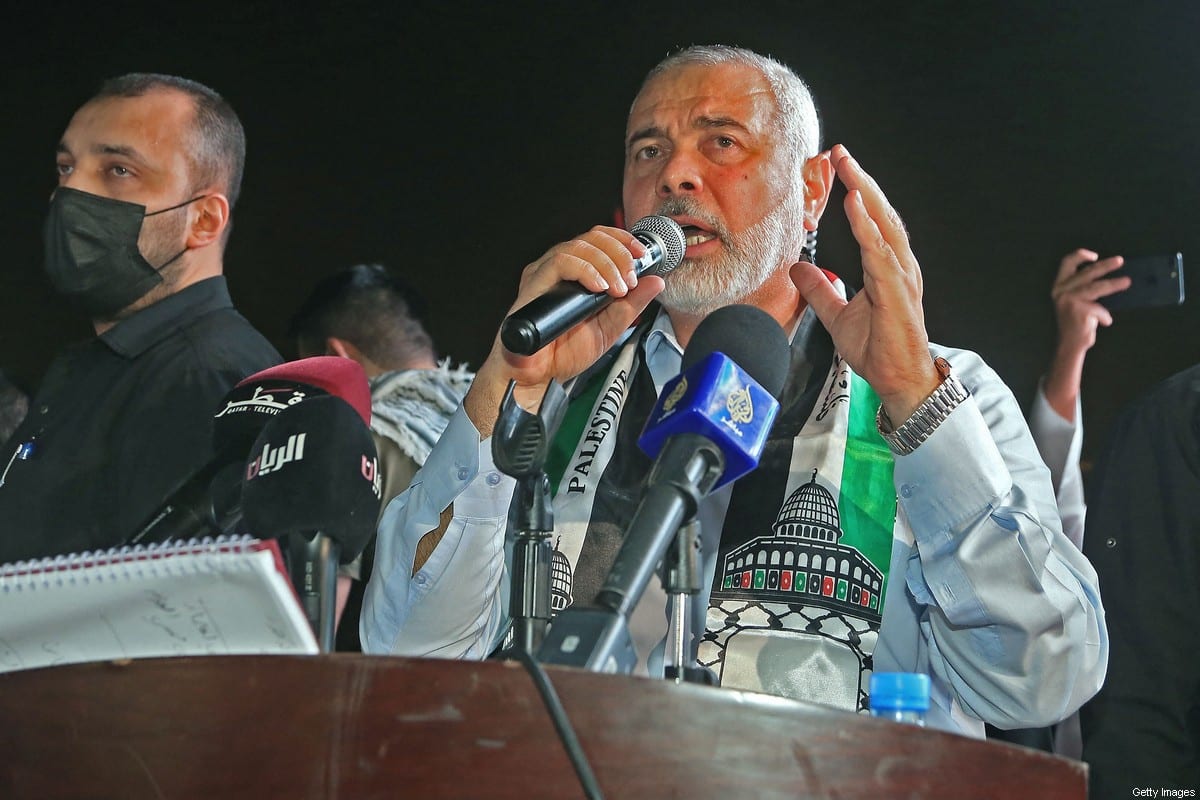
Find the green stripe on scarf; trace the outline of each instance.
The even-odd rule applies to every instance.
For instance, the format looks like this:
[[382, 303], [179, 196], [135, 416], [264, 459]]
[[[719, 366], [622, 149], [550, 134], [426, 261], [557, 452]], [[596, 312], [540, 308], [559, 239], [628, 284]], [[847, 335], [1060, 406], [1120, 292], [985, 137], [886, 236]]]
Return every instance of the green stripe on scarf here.
[[886, 592], [896, 510], [896, 499], [893, 480], [894, 466], [893, 455], [876, 429], [875, 417], [880, 401], [873, 389], [858, 374], [852, 374], [851, 403], [839, 501], [839, 509], [843, 534], [841, 543], [855, 547], [882, 571], [884, 580], [881, 595]]

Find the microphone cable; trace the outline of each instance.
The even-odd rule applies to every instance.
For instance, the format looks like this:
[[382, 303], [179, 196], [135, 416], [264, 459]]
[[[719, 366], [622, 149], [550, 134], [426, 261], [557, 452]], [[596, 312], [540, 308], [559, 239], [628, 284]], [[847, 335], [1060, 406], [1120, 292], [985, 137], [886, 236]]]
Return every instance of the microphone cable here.
[[573, 727], [549, 678], [543, 667], [527, 652], [519, 646], [515, 646], [496, 654], [498, 658], [515, 660], [522, 664], [530, 676], [541, 697], [566, 753], [574, 768], [586, 797], [590, 800], [602, 800], [603, 796], [587, 757], [582, 748]]

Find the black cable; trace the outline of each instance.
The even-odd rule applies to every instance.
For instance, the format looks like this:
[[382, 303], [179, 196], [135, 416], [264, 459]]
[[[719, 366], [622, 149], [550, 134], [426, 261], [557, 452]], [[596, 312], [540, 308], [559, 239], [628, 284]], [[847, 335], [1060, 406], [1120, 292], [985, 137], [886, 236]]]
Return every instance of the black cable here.
[[602, 800], [603, 796], [590, 765], [556, 692], [541, 664], [534, 660], [531, 655], [518, 646], [497, 654], [503, 658], [509, 658], [519, 662], [526, 668], [539, 692], [565, 750], [578, 776], [585, 795], [590, 800]]

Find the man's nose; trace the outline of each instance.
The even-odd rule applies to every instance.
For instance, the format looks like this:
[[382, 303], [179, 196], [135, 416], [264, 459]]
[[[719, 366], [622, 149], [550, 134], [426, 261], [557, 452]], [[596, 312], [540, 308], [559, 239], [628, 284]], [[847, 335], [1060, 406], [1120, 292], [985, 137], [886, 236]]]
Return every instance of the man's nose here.
[[687, 152], [676, 151], [663, 167], [658, 193], [660, 197], [697, 194], [703, 191], [703, 183], [700, 166], [695, 155]]

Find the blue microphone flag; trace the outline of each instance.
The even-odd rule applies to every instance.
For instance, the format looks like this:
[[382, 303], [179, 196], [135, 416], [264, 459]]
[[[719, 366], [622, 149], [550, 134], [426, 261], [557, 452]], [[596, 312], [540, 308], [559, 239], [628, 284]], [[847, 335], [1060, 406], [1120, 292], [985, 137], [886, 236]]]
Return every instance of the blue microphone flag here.
[[716, 350], [666, 383], [638, 441], [639, 447], [652, 458], [656, 457], [671, 436], [686, 433], [699, 434], [717, 445], [725, 457], [726, 469], [712, 489], [728, 484], [756, 467], [779, 409], [776, 399], [728, 356]]

